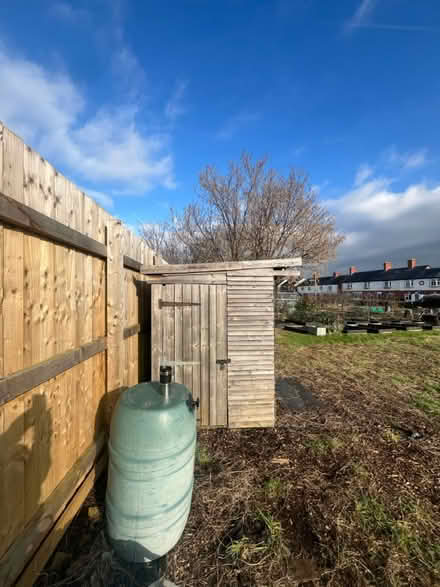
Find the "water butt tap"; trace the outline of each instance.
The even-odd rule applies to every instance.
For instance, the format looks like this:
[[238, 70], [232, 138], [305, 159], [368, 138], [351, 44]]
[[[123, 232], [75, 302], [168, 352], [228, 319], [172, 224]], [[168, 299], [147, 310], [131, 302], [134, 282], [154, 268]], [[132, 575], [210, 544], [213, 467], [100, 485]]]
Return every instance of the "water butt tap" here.
[[161, 389], [163, 393], [165, 402], [168, 402], [169, 398], [169, 383], [171, 383], [172, 377], [172, 370], [171, 366], [160, 366], [160, 379]]

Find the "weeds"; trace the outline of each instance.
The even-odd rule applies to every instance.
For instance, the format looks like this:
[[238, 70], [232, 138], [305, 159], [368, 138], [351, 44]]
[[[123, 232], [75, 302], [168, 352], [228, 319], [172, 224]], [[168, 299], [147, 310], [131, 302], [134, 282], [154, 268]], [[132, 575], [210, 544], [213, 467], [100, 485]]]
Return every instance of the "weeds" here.
[[417, 396], [414, 397], [414, 405], [429, 415], [434, 416], [440, 416], [440, 384], [433, 383], [425, 384], [423, 391], [418, 392]]
[[207, 449], [204, 447], [199, 445], [197, 446], [196, 455], [196, 461], [200, 466], [204, 467], [209, 466], [212, 462], [212, 458], [209, 453]]
[[272, 478], [265, 482], [264, 488], [266, 493], [270, 499], [275, 499], [281, 496], [284, 491], [284, 486], [282, 481], [278, 478]]

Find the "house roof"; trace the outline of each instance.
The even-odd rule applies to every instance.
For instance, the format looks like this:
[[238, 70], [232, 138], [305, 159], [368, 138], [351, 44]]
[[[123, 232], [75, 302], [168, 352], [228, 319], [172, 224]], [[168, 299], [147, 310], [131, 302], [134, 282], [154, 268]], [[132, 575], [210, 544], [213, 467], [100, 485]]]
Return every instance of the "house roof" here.
[[[328, 276], [315, 279], [317, 285], [336, 285], [342, 283], [377, 282], [400, 280], [419, 280], [440, 279], [440, 267], [433, 268], [427, 264], [422, 266], [417, 266], [413, 269], [405, 267], [390, 269], [386, 271], [382, 269], [378, 270], [364, 271], [356, 272], [350, 275], [348, 274], [335, 277]], [[316, 284], [314, 278], [310, 278], [301, 285], [308, 286]]]

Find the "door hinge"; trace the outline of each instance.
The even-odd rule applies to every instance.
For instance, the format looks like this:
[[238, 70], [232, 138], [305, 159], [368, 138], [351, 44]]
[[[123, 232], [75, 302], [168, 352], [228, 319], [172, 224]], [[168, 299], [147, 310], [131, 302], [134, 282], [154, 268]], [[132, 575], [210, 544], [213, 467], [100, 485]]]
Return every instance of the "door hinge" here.
[[231, 363], [231, 359], [229, 358], [227, 359], [217, 359], [216, 362], [218, 364], [220, 364], [220, 368], [223, 369], [224, 369], [225, 365]]
[[159, 299], [159, 307], [160, 309], [164, 307], [175, 307], [196, 306], [200, 306], [200, 303], [196, 302], [188, 302], [168, 301], [164, 301], [161, 299]]

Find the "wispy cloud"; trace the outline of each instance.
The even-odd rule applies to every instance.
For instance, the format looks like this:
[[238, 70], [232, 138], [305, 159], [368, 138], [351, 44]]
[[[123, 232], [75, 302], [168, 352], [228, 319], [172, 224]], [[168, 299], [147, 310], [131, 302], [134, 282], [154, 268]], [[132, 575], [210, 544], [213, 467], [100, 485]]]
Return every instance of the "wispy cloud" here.
[[385, 159], [388, 164], [400, 166], [402, 168], [408, 170], [420, 168], [429, 162], [428, 155], [428, 150], [424, 148], [411, 152], [407, 152], [401, 153], [393, 146], [385, 152]]
[[164, 111], [166, 118], [173, 122], [180, 116], [185, 113], [185, 108], [183, 103], [183, 99], [189, 82], [182, 80], [178, 81], [172, 94], [165, 106], [165, 110]]
[[255, 112], [247, 112], [245, 111], [233, 116], [227, 120], [222, 128], [217, 132], [216, 137], [221, 140], [229, 140], [240, 131], [247, 126], [260, 119], [260, 114]]
[[347, 33], [351, 33], [356, 29], [362, 26], [365, 26], [374, 9], [376, 4], [376, 0], [362, 0], [359, 5], [354, 14], [345, 22], [344, 29]]
[[110, 196], [100, 191], [95, 190], [82, 187], [81, 189], [88, 195], [92, 198], [102, 206], [107, 209], [114, 209], [114, 199]]
[[359, 186], [363, 184], [373, 173], [373, 169], [368, 164], [364, 163], [365, 164], [360, 165], [355, 177], [354, 184], [355, 186]]
[[0, 45], [0, 110], [4, 122], [58, 166], [71, 170], [84, 181], [110, 183], [113, 191], [118, 190], [140, 194], [158, 185], [174, 188], [173, 158], [169, 148], [170, 136], [165, 133], [147, 133], [138, 120], [139, 108], [131, 102], [116, 105], [103, 105], [95, 113], [86, 95], [65, 72], [52, 71], [35, 62], [8, 51]]
[[355, 28], [362, 28], [371, 29], [386, 30], [408, 32], [440, 32], [440, 27], [434, 27], [422, 25], [407, 25], [391, 24], [369, 23], [358, 24]]
[[61, 20], [71, 23], [75, 23], [82, 22], [90, 20], [90, 14], [87, 10], [80, 8], [75, 7], [70, 4], [66, 2], [59, 1], [52, 4], [50, 8], [50, 13], [55, 17]]

